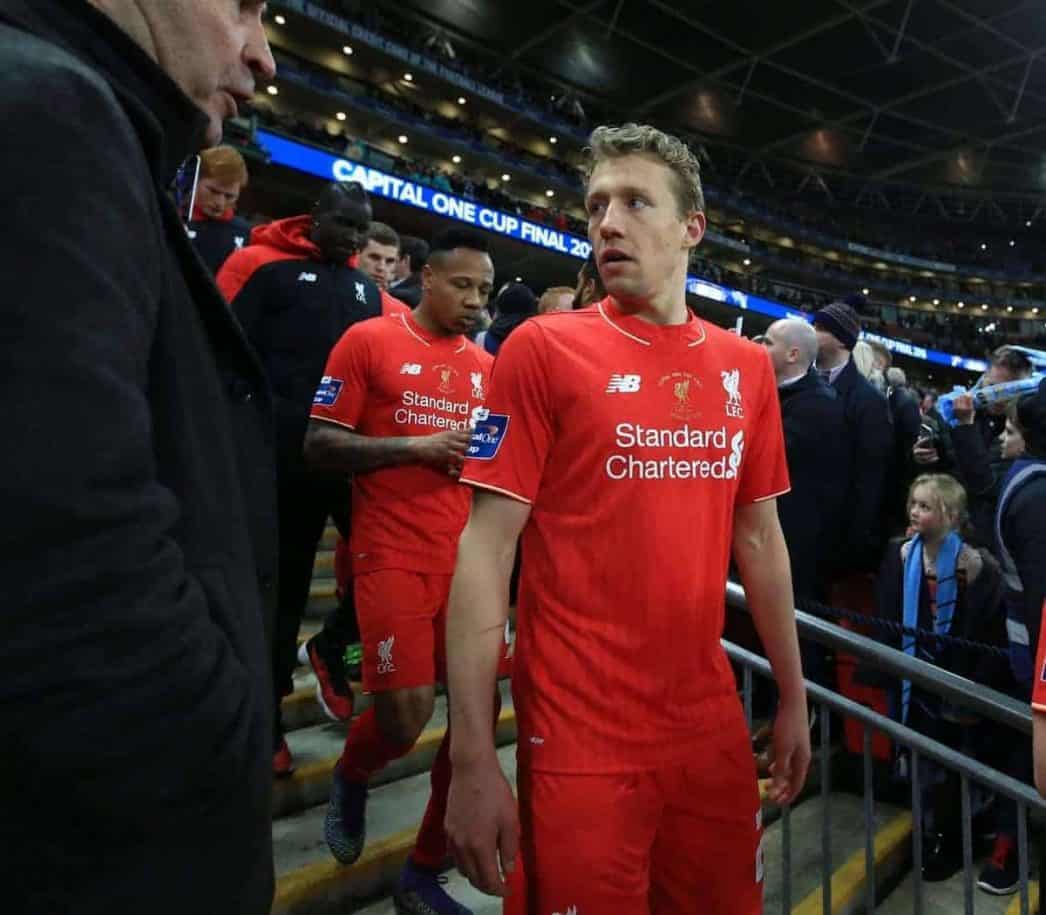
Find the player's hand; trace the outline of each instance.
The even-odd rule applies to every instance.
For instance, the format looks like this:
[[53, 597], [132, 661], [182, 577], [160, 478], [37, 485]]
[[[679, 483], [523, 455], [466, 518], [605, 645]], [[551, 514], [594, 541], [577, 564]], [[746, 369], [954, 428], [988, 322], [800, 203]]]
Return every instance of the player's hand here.
[[493, 896], [506, 897], [509, 891], [506, 878], [514, 870], [519, 850], [519, 821], [516, 799], [494, 756], [489, 761], [454, 767], [449, 791], [445, 824], [449, 847], [459, 870], [478, 890]]
[[464, 460], [465, 453], [472, 437], [472, 431], [467, 430], [449, 430], [417, 438], [415, 446], [419, 462], [443, 469], [455, 476], [459, 473]]
[[915, 463], [922, 465], [929, 465], [936, 464], [939, 460], [939, 454], [936, 448], [928, 447], [923, 447], [916, 445], [913, 450], [913, 456]]
[[768, 794], [770, 801], [782, 807], [794, 801], [805, 783], [811, 757], [809, 724], [805, 694], [796, 699], [780, 702], [773, 726], [773, 762], [769, 765], [772, 779]]
[[964, 425], [972, 425], [974, 421], [975, 408], [973, 399], [970, 394], [961, 394], [954, 400], [952, 405], [953, 413], [958, 423]]

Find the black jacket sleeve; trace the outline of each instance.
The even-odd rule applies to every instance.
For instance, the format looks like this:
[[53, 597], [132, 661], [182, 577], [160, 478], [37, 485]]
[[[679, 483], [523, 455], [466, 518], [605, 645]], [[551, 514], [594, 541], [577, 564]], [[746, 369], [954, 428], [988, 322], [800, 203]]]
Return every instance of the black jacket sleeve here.
[[1043, 603], [1046, 598], [1046, 480], [1039, 479], [1028, 483], [1013, 499], [1006, 511], [1007, 522], [1004, 534], [1024, 589], [1024, 615], [1030, 638], [1030, 647], [1034, 657], [1038, 643]]
[[992, 469], [991, 459], [980, 430], [974, 425], [965, 425], [959, 424], [951, 432], [960, 475], [971, 499], [989, 497], [994, 504], [996, 483]]
[[873, 571], [880, 558], [883, 539], [881, 533], [886, 480], [894, 455], [894, 439], [887, 400], [869, 388], [866, 394], [855, 399], [852, 425], [855, 433], [855, 453], [853, 490], [854, 500], [850, 540], [850, 546], [859, 565]]
[[158, 829], [238, 781], [246, 760], [247, 736], [238, 722], [252, 694], [247, 673], [211, 616], [221, 593], [193, 576], [175, 539], [179, 514], [176, 497], [157, 477], [149, 397], [151, 351], [159, 323], [167, 263], [155, 189], [137, 137], [108, 87], [85, 69], [45, 66], [25, 92], [0, 97], [0, 122], [24, 126], [7, 132], [0, 148], [0, 274], [7, 280], [0, 315], [0, 421], [5, 437], [0, 453], [0, 620], [0, 701], [4, 750], [0, 755], [0, 795], [17, 785], [63, 787], [73, 816], [100, 834], [111, 828]]
[[[255, 268], [230, 301], [230, 305], [251, 344], [259, 354], [271, 376], [265, 339], [265, 326], [275, 299], [271, 287], [272, 272]], [[278, 450], [283, 465], [301, 463], [301, 453], [308, 423], [309, 407], [280, 393], [275, 387], [272, 393]], [[219, 284], [223, 289], [230, 287], [232, 280], [226, 283], [227, 271], [236, 272], [238, 268], [237, 259], [250, 255], [246, 251], [233, 255], [219, 273]]]

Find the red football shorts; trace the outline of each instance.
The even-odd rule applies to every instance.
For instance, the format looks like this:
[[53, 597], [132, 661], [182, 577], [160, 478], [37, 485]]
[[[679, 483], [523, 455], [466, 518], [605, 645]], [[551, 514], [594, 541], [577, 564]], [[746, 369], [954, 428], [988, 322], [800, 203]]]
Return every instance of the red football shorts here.
[[659, 771], [602, 775], [576, 775], [519, 771], [518, 783], [522, 833], [522, 861], [510, 881], [513, 893], [504, 906], [505, 915], [550, 915], [570, 912], [579, 915], [759, 915], [762, 911], [763, 878], [760, 803], [749, 734], [739, 713], [737, 725], [709, 736], [698, 759]]
[[[446, 679], [446, 612], [452, 576], [390, 569], [359, 574], [353, 580], [358, 621], [363, 649], [362, 683], [365, 691], [372, 693], [433, 685]], [[499, 678], [510, 674], [510, 660], [506, 626], [506, 646], [498, 671]]]

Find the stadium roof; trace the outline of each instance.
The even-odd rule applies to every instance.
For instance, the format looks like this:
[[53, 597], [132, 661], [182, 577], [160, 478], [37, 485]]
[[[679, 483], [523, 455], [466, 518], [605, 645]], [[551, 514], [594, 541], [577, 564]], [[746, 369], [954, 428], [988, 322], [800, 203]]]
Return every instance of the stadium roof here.
[[515, 69], [577, 99], [586, 110], [668, 126], [710, 145], [713, 160], [732, 159], [726, 170], [771, 169], [787, 168], [821, 176], [851, 176], [869, 181], [970, 189], [983, 196], [1046, 195], [1046, 21], [1041, 0], [804, 0], [800, 4], [767, 0], [692, 0], [531, 0], [521, 3], [463, 0], [379, 0], [380, 12], [404, 16], [508, 70]]

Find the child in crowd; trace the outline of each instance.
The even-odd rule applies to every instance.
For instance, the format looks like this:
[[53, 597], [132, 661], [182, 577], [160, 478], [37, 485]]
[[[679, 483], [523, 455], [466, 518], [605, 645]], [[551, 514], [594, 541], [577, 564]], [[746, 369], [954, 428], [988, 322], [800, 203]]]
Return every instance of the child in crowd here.
[[[1000, 572], [991, 555], [964, 542], [963, 529], [966, 518], [966, 491], [952, 476], [927, 473], [916, 478], [908, 493], [909, 539], [892, 541], [878, 576], [879, 614], [902, 623], [906, 632], [898, 639], [900, 650], [958, 675], [979, 682], [996, 681], [1000, 664], [997, 656], [943, 641], [937, 636], [950, 636], [999, 646], [1005, 644], [1005, 625], [1000, 609]], [[924, 759], [920, 768], [924, 807], [923, 876], [926, 881], [946, 880], [962, 866], [959, 784], [957, 776]], [[972, 717], [905, 680], [895, 696], [896, 717], [913, 729], [952, 747], [970, 747]]]

